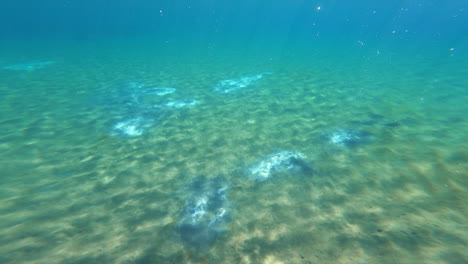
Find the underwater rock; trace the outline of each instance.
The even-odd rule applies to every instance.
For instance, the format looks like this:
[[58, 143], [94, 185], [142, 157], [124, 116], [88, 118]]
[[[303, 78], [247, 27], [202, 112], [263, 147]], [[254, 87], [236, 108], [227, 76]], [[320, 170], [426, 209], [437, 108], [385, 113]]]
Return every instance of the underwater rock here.
[[188, 198], [181, 214], [181, 220], [177, 228], [177, 231], [185, 246], [197, 250], [206, 250], [213, 245], [216, 240], [221, 233], [226, 232], [226, 224], [228, 220], [229, 210], [229, 204], [226, 195], [228, 188], [227, 182], [223, 179], [219, 178], [213, 179], [200, 178], [189, 186], [183, 193], [188, 193]]
[[143, 99], [146, 97], [153, 95], [161, 96], [173, 93], [176, 91], [176, 88], [170, 87], [147, 87], [144, 83], [136, 82], [129, 82], [127, 88], [128, 98], [131, 98], [134, 103], [142, 104]]
[[291, 172], [309, 171], [310, 169], [306, 163], [307, 157], [303, 154], [299, 152], [285, 151], [279, 151], [269, 155], [251, 167], [250, 167], [248, 171], [251, 178], [255, 181], [261, 182], [266, 180], [278, 173]]
[[123, 88], [123, 92], [127, 94], [127, 96], [133, 103], [138, 104], [143, 104], [142, 102], [144, 98], [153, 95], [162, 96], [176, 92], [176, 88], [170, 87], [149, 87], [144, 84], [145, 83], [137, 82], [130, 82]]
[[215, 92], [224, 93], [229, 93], [246, 87], [252, 84], [263, 77], [263, 74], [258, 74], [254, 75], [250, 75], [246, 76], [236, 79], [228, 79], [219, 81], [217, 85], [215, 86], [214, 90]]
[[137, 117], [124, 120], [117, 123], [113, 126], [113, 129], [114, 133], [124, 136], [133, 137], [137, 136], [141, 136], [145, 130], [153, 126], [154, 124], [154, 120], [146, 118], [142, 116], [138, 117]]
[[401, 124], [399, 122], [395, 121], [390, 121], [385, 123], [384, 122], [383, 126], [389, 128], [397, 128], [401, 126]]
[[[345, 128], [334, 130], [330, 130], [322, 133], [322, 139], [331, 145], [342, 147], [355, 147], [361, 145], [365, 145], [373, 142], [378, 137], [373, 133], [378, 133], [385, 130], [393, 130], [401, 127], [404, 123], [404, 119], [399, 121], [397, 120], [391, 119], [382, 115], [373, 113], [366, 113], [362, 114], [358, 114], [353, 117], [354, 120], [349, 121], [343, 126]], [[366, 131], [372, 131], [372, 133]]]
[[340, 146], [345, 147], [352, 147], [363, 144], [366, 144], [370, 142], [373, 136], [370, 133], [358, 130], [353, 130], [339, 129], [341, 130], [336, 130], [325, 134], [325, 136], [328, 140], [329, 143]]
[[187, 108], [200, 104], [200, 100], [168, 100], [161, 96], [176, 92], [176, 88], [170, 87], [147, 87], [144, 83], [138, 82], [124, 82], [119, 84], [112, 93], [107, 93], [102, 95], [100, 100], [105, 103], [99, 103], [99, 105], [105, 105], [108, 112], [114, 117], [118, 116], [117, 121], [112, 123], [112, 134], [117, 135], [121, 135], [127, 137], [134, 137], [143, 135], [144, 132], [159, 122], [165, 116], [172, 113], [172, 109]]
[[[146, 87], [144, 83], [138, 82], [126, 82], [118, 86], [115, 93], [103, 95], [102, 101], [106, 102], [108, 110], [114, 116], [120, 116], [119, 121], [113, 123], [112, 130], [112, 134], [127, 137], [135, 137], [143, 135], [144, 132], [155, 125], [163, 116], [167, 107], [165, 102], [150, 95], [155, 95], [159, 96], [169, 94], [175, 92], [176, 88], [166, 87], [162, 88]], [[186, 106], [190, 106], [196, 103], [192, 101], [188, 102], [180, 101], [174, 101], [171, 106], [176, 108]]]
[[137, 89], [141, 88], [145, 86], [144, 83], [138, 82], [132, 82], [134, 81], [128, 83], [128, 88], [133, 89]]
[[31, 71], [44, 68], [45, 67], [54, 63], [56, 63], [53, 61], [39, 61], [41, 62], [36, 62], [22, 63], [5, 66], [2, 68], [6, 70], [25, 71]]
[[168, 87], [157, 87], [153, 88], [146, 88], [144, 93], [149, 95], [153, 94], [161, 96], [173, 93], [176, 91], [176, 88]]
[[361, 120], [348, 122], [351, 124], [349, 125], [360, 126], [372, 126], [378, 124], [378, 121], [376, 120], [372, 120], [373, 119], [369, 120]]
[[196, 100], [189, 100], [185, 101], [177, 100], [175, 101], [170, 101], [166, 103], [167, 108], [168, 107], [177, 108], [187, 107], [191, 107], [200, 103], [200, 101]]
[[397, 128], [401, 126], [403, 126], [402, 125], [406, 119], [400, 120], [400, 121], [392, 119], [386, 118], [385, 116], [377, 114], [371, 113], [367, 113], [362, 119], [349, 121], [351, 122], [348, 123], [352, 126], [366, 126], [370, 127], [375, 126], [380, 126], [386, 128]]

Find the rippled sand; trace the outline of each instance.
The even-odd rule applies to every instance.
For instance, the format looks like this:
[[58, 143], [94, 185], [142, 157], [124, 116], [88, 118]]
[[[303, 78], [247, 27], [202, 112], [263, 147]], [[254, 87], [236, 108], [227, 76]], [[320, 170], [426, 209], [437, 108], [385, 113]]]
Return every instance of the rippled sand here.
[[[0, 131], [0, 165], [2, 177], [0, 199], [0, 263], [353, 263], [464, 263], [468, 257], [465, 250], [468, 236], [467, 219], [467, 171], [466, 72], [461, 61], [447, 61], [451, 68], [435, 72], [426, 60], [405, 60], [405, 54], [376, 57], [364, 64], [359, 56], [333, 58], [311, 54], [274, 60], [260, 55], [245, 62], [230, 52], [215, 59], [208, 56], [199, 58], [150, 56], [136, 48], [122, 54], [119, 50], [82, 51], [63, 57], [50, 67], [24, 73], [1, 72]], [[214, 244], [202, 250], [195, 250], [184, 242], [177, 230], [191, 192], [185, 192], [187, 185], [201, 177], [212, 179], [220, 177], [229, 182], [229, 215], [225, 231], [219, 233]], [[150, 87], [175, 87], [175, 91], [161, 97], [147, 97], [145, 103], [160, 104], [194, 99], [201, 102], [193, 106], [166, 109], [153, 125], [131, 138], [113, 135], [114, 122], [128, 113], [120, 109], [121, 83], [141, 82]], [[264, 181], [255, 181], [247, 175], [250, 168], [264, 157], [281, 149], [303, 153], [312, 169], [299, 173], [282, 172]], [[254, 75], [260, 72], [272, 72], [244, 87], [229, 94], [213, 92], [219, 81]], [[362, 144], [338, 144], [325, 135], [331, 131], [362, 131], [371, 137]], [[394, 64], [385, 66], [390, 58]]]

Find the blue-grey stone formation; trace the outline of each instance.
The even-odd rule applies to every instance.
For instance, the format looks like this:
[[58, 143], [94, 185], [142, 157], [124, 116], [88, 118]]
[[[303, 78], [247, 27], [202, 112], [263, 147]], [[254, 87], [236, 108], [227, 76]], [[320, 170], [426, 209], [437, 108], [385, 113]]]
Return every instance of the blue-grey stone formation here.
[[6, 70], [23, 71], [27, 71], [27, 72], [36, 70], [44, 68], [50, 65], [56, 63], [53, 61], [36, 61], [38, 62], [33, 62], [21, 63], [4, 66], [1, 68]]
[[103, 95], [103, 99], [100, 100], [99, 104], [106, 104], [113, 120], [111, 127], [111, 134], [124, 137], [135, 137], [143, 135], [146, 131], [158, 125], [163, 117], [168, 113], [177, 109], [193, 107], [199, 104], [199, 100], [192, 99], [188, 100], [171, 100], [166, 96], [176, 92], [176, 88], [170, 87], [157, 87], [147, 86], [143, 83], [137, 82], [126, 82], [117, 86], [115, 93]]
[[220, 235], [226, 231], [230, 213], [230, 205], [227, 196], [229, 188], [227, 181], [222, 178], [209, 179], [204, 177], [201, 177], [189, 185], [185, 191], [188, 195], [184, 208], [182, 209], [180, 222], [177, 227], [177, 231], [184, 245], [191, 249], [199, 251], [204, 251], [209, 249], [213, 245]]
[[229, 93], [234, 92], [249, 86], [253, 84], [259, 80], [264, 77], [265, 74], [270, 74], [272, 73], [264, 73], [264, 74], [260, 74], [248, 75], [235, 79], [227, 79], [219, 81], [213, 90], [218, 93]]
[[260, 182], [266, 181], [277, 174], [287, 173], [311, 172], [309, 165], [307, 163], [307, 157], [300, 152], [288, 151], [283, 150], [279, 150], [268, 155], [249, 167], [247, 171], [250, 178], [255, 181]]
[[369, 143], [373, 138], [372, 134], [364, 131], [358, 130], [340, 129], [329, 132], [325, 133], [325, 137], [329, 143], [337, 146], [346, 147], [354, 147], [360, 145]]

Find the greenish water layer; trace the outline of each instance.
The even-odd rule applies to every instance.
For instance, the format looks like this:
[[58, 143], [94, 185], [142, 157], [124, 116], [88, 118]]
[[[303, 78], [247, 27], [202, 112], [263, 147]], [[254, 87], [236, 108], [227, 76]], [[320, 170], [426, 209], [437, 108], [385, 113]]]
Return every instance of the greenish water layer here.
[[[416, 54], [403, 48], [377, 49], [356, 46], [322, 45], [279, 49], [237, 45], [189, 48], [149, 42], [107, 43], [21, 51], [23, 55], [12, 53], [1, 58], [0, 107], [0, 166], [1, 170], [0, 219], [0, 263], [463, 263], [467, 258], [465, 249], [468, 236], [466, 207], [467, 193], [467, 80], [466, 57], [444, 48], [428, 47]], [[200, 179], [208, 181], [221, 178], [227, 185], [225, 209], [226, 216], [211, 236], [205, 236], [204, 247], [195, 246], [180, 230], [188, 202], [196, 195], [191, 186]], [[308, 169], [297, 172], [279, 171], [263, 182], [249, 176], [249, 170], [270, 155], [281, 150], [300, 152]], [[115, 134], [116, 123], [142, 115], [152, 122], [136, 135]], [[217, 92], [215, 88], [224, 80], [235, 80], [262, 74], [231, 93]], [[145, 88], [175, 87], [175, 92], [161, 95], [142, 92]], [[197, 100], [196, 104], [184, 107], [168, 107], [169, 102]], [[360, 138], [348, 144], [344, 132]], [[21, 70], [19, 66], [33, 62], [34, 67]]]

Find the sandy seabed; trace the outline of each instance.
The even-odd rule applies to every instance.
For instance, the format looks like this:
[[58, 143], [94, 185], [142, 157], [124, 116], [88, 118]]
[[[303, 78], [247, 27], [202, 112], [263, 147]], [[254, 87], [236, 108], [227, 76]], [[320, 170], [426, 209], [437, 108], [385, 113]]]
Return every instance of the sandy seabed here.
[[[120, 58], [108, 57], [70, 58], [70, 64], [53, 58], [56, 63], [39, 70], [6, 74], [0, 86], [1, 100], [0, 165], [2, 177], [0, 200], [0, 263], [339, 263], [463, 263], [467, 261], [467, 153], [466, 90], [466, 73], [447, 70], [434, 75], [419, 73], [432, 67], [420, 61], [395, 61], [400, 67], [386, 67], [378, 61], [363, 63], [354, 58], [335, 59], [316, 57], [313, 64], [291, 58], [286, 68], [281, 60], [262, 67], [261, 57], [242, 64], [235, 60], [169, 60], [144, 62], [145, 55]], [[177, 232], [184, 206], [191, 197], [186, 187], [200, 177], [211, 179], [221, 177], [228, 182], [229, 216], [214, 241], [201, 250], [190, 248]], [[192, 107], [165, 110], [156, 123], [136, 137], [112, 135], [113, 113], [126, 114], [116, 96], [126, 96], [121, 85], [133, 81], [164, 87], [177, 87], [176, 92], [161, 97], [151, 96], [144, 99], [147, 104], [176, 100], [197, 99], [200, 103]], [[312, 169], [301, 173], [279, 173], [264, 182], [253, 181], [247, 174], [249, 166], [280, 149], [303, 152]], [[221, 80], [255, 74], [271, 72], [248, 86], [228, 94], [213, 93], [213, 87]], [[332, 144], [326, 134], [341, 129], [360, 130], [372, 135], [368, 141], [351, 146]], [[358, 62], [363, 68], [352, 68]]]

